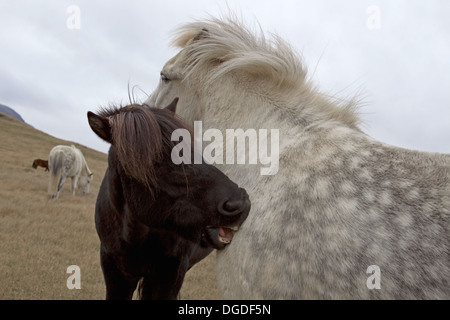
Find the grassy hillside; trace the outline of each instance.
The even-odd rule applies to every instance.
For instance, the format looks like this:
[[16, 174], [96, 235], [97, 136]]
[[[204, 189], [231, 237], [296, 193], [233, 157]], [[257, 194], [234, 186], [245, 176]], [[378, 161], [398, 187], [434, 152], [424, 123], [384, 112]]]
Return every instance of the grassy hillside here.
[[[94, 224], [94, 211], [96, 198], [107, 164], [107, 155], [90, 149], [72, 142], [57, 139], [33, 128], [13, 118], [0, 113], [0, 299], [104, 299], [105, 289], [99, 259], [99, 243]], [[47, 159], [52, 147], [59, 144], [69, 145], [74, 143], [83, 153], [94, 176], [89, 194], [85, 196], [77, 195], [73, 198], [70, 191], [70, 179], [65, 185], [58, 200], [50, 200], [47, 194], [49, 175], [43, 168], [34, 169], [30, 166], [35, 158]], [[220, 293], [217, 289], [214, 271], [215, 255], [211, 255], [189, 271], [181, 292], [181, 299], [221, 299]], [[70, 274], [66, 273], [69, 265], [78, 265], [81, 271], [81, 289], [68, 290], [66, 282]]]

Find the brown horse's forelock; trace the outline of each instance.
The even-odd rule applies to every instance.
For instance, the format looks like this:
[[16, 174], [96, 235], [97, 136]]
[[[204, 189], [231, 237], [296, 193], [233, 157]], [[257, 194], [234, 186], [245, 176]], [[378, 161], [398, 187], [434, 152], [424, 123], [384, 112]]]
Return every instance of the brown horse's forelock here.
[[162, 161], [171, 161], [171, 150], [175, 143], [170, 140], [173, 130], [186, 127], [180, 119], [168, 110], [145, 107], [140, 105], [130, 105], [113, 111], [103, 115], [108, 117], [111, 129], [111, 139], [116, 151], [117, 157], [125, 172], [129, 176], [135, 179], [147, 187], [153, 194], [157, 187], [157, 178], [155, 168], [155, 164]]

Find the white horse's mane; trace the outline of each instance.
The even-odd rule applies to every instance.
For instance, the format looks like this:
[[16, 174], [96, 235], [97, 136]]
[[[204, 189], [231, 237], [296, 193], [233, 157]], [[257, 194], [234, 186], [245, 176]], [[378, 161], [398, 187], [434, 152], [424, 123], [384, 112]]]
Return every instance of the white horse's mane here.
[[[307, 79], [307, 71], [302, 62], [301, 56], [284, 40], [279, 36], [273, 33], [267, 38], [261, 30], [254, 32], [241, 21], [234, 17], [222, 19], [212, 17], [207, 20], [188, 23], [183, 25], [176, 30], [173, 42], [174, 46], [182, 48], [187, 72], [183, 77], [187, 82], [190, 77], [200, 74], [207, 76], [201, 79], [205, 86], [234, 71], [244, 73], [260, 79], [273, 88], [273, 92], [297, 92], [308, 93], [311, 100], [315, 100], [325, 113], [353, 127], [357, 127], [360, 121], [356, 113], [358, 98], [345, 101], [317, 92]], [[294, 93], [283, 96], [299, 96]]]
[[[221, 20], [212, 18], [207, 21], [189, 23], [179, 29], [174, 45], [185, 48], [189, 46], [190, 67], [194, 69], [209, 66], [211, 62], [221, 62], [220, 65], [210, 77], [213, 79], [234, 70], [243, 70], [256, 76], [269, 77], [280, 86], [303, 84], [306, 73], [301, 61], [290, 45], [274, 33], [271, 38], [266, 38], [262, 32], [258, 35], [241, 22], [234, 19]], [[190, 46], [194, 41], [200, 39], [203, 40]]]

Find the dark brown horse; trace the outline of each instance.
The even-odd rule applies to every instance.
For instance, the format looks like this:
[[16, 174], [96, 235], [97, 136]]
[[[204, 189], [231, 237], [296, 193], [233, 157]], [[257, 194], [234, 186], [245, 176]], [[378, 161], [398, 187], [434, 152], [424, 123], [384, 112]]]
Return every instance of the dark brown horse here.
[[36, 158], [33, 162], [32, 167], [35, 169], [37, 169], [37, 167], [41, 167], [45, 168], [45, 171], [49, 171], [48, 162], [47, 160], [37, 159]]
[[139, 290], [142, 299], [176, 299], [188, 269], [205, 257], [214, 249], [223, 249], [232, 239], [233, 234], [246, 218], [250, 209], [250, 202], [246, 191], [239, 187], [214, 166], [206, 164], [175, 164], [171, 159], [171, 152], [176, 143], [171, 140], [172, 131], [186, 126], [174, 115], [177, 99], [166, 108], [160, 109], [137, 105], [102, 110], [98, 115], [88, 111], [89, 125], [98, 136], [111, 144], [108, 160], [108, 166], [97, 198], [95, 219], [97, 231], [101, 241], [101, 263], [107, 290], [106, 299], [130, 299], [140, 280]]

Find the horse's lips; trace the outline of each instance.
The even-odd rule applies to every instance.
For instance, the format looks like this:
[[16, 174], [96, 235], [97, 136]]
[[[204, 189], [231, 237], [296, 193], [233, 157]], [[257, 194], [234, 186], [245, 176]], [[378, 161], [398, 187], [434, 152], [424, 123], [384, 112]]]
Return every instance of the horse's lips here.
[[233, 237], [234, 232], [231, 228], [223, 227], [219, 227], [219, 237], [218, 235], [219, 241], [220, 241], [226, 244], [229, 244], [231, 241]]
[[220, 226], [222, 227], [207, 227], [206, 231], [204, 235], [209, 241], [210, 243], [214, 248], [219, 250], [222, 249], [231, 242], [235, 231], [237, 231], [239, 227], [235, 226], [231, 227], [226, 227]]

